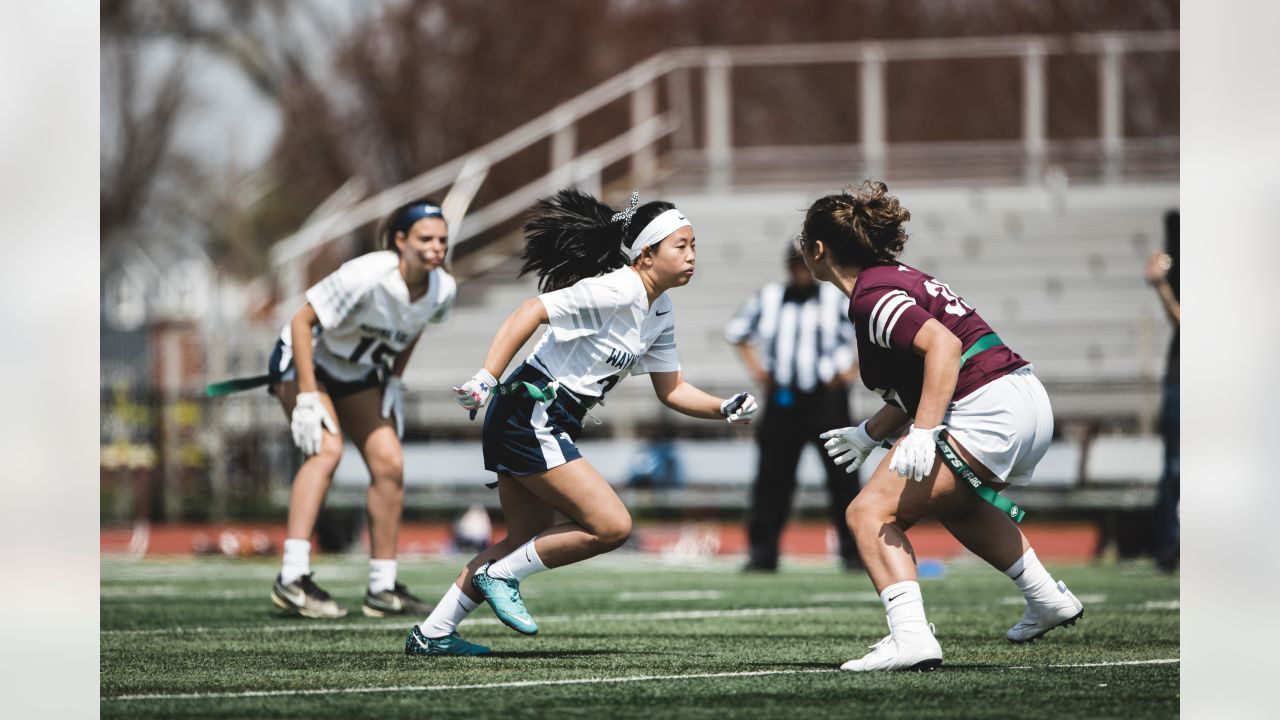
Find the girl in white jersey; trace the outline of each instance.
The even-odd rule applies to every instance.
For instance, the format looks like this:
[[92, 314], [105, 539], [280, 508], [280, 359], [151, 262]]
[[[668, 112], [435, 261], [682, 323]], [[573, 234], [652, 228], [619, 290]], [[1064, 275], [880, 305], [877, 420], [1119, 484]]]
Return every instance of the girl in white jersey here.
[[[497, 474], [496, 484], [509, 535], [471, 560], [431, 613], [406, 638], [405, 653], [412, 655], [478, 655], [490, 652], [457, 636], [456, 625], [482, 601], [487, 600], [501, 621], [521, 633], [532, 635], [538, 630], [519, 593], [520, 581], [536, 572], [577, 562], [620, 547], [631, 531], [631, 515], [608, 483], [579, 452], [575, 444], [585, 413], [629, 374], [649, 374], [656, 395], [667, 406], [691, 417], [749, 423], [757, 404], [748, 392], [726, 400], [709, 395], [684, 380], [676, 354], [673, 306], [665, 291], [688, 284], [694, 273], [695, 252], [692, 225], [671, 203], [653, 201], [639, 207], [635, 192], [628, 209], [618, 213], [594, 198], [572, 189], [539, 202], [525, 228], [527, 243], [523, 272], [536, 272], [542, 294], [528, 300], [500, 326], [480, 371], [455, 391], [459, 403], [473, 413], [488, 404], [483, 443], [486, 467]], [[497, 379], [540, 324], [550, 325], [532, 353], [500, 384]], [[568, 519], [556, 525], [557, 511]]]
[[271, 591], [276, 606], [312, 618], [341, 618], [347, 612], [312, 581], [309, 563], [311, 538], [319, 511], [342, 454], [344, 433], [354, 442], [372, 475], [367, 500], [371, 552], [369, 585], [361, 607], [366, 616], [427, 613], [431, 609], [396, 580], [396, 545], [403, 504], [403, 372], [425, 325], [447, 320], [457, 291], [453, 278], [442, 269], [448, 245], [448, 228], [437, 202], [423, 198], [400, 207], [387, 218], [379, 233], [386, 249], [352, 259], [306, 292], [306, 303], [283, 329], [269, 364], [270, 387], [291, 419], [294, 441], [307, 457], [292, 482], [282, 569]]

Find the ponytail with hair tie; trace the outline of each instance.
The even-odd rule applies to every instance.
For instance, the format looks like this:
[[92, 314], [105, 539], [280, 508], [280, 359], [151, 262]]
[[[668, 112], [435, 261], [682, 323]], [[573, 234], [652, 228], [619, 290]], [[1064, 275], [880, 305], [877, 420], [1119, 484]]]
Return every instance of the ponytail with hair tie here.
[[614, 221], [613, 209], [591, 196], [569, 187], [536, 204], [523, 228], [526, 238], [521, 276], [533, 272], [539, 276], [539, 290], [544, 293], [570, 286], [582, 279], [596, 276], [623, 266], [627, 259], [622, 247], [623, 226]]
[[610, 272], [634, 261], [632, 256], [637, 236], [659, 215], [676, 207], [670, 202], [652, 201], [639, 205], [638, 190], [632, 193], [627, 208], [617, 212], [597, 199], [574, 188], [567, 188], [536, 204], [523, 228], [526, 239], [521, 276], [531, 272], [539, 276], [539, 291], [545, 293], [571, 286], [581, 280]]
[[838, 264], [862, 268], [893, 263], [903, 250], [908, 236], [903, 226], [911, 217], [910, 212], [901, 206], [897, 198], [888, 194], [887, 187], [883, 182], [867, 180], [857, 187], [848, 186], [841, 193], [826, 196], [814, 202], [807, 212], [802, 233], [806, 241], [821, 240], [831, 251]]

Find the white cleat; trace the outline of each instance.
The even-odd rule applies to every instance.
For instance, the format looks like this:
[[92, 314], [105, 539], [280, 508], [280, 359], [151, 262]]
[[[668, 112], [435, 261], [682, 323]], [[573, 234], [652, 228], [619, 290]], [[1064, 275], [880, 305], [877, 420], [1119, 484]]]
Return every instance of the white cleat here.
[[1067, 588], [1064, 582], [1058, 581], [1056, 588], [1057, 592], [1050, 601], [1029, 603], [1020, 622], [1008, 630], [1007, 638], [1010, 642], [1019, 644], [1033, 642], [1055, 628], [1073, 626], [1084, 614], [1083, 605]]
[[847, 661], [840, 666], [840, 670], [854, 672], [881, 671], [930, 671], [942, 665], [943, 653], [941, 647], [935, 638], [933, 625], [929, 624], [927, 632], [893, 632], [871, 647], [871, 652], [861, 658]]

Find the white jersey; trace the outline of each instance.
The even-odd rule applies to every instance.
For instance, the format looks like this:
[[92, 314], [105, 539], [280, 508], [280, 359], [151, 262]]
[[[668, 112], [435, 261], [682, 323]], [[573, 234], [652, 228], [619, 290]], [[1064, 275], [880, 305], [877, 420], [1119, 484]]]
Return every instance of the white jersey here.
[[571, 392], [582, 397], [599, 398], [629, 374], [677, 371], [680, 367], [676, 348], [673, 306], [666, 294], [657, 297], [650, 308], [645, 287], [638, 274], [628, 266], [600, 276], [581, 280], [573, 286], [537, 296], [547, 310], [550, 326], [531, 353], [529, 362], [556, 379]]
[[[337, 380], [352, 382], [360, 380], [379, 367], [389, 368], [397, 355], [421, 333], [428, 323], [442, 323], [450, 316], [456, 294], [456, 283], [448, 273], [439, 268], [431, 271], [428, 292], [411, 303], [409, 291], [399, 271], [399, 256], [393, 251], [378, 251], [352, 259], [308, 290], [305, 296], [319, 319], [314, 341], [314, 362]], [[292, 360], [291, 329], [287, 323], [280, 334], [286, 351], [282, 354], [280, 370], [284, 370]]]

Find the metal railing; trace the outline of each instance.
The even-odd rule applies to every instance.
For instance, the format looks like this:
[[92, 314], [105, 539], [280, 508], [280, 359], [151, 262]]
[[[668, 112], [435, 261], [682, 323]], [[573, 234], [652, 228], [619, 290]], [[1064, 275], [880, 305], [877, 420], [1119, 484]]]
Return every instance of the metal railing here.
[[[884, 177], [896, 161], [909, 169], [921, 150], [893, 143], [887, 133], [886, 65], [894, 62], [972, 58], [1012, 58], [1021, 64], [1021, 141], [999, 143], [1006, 180], [1014, 178], [1010, 168], [1020, 168], [1023, 182], [1043, 179], [1046, 167], [1064, 152], [1062, 143], [1050, 143], [1047, 133], [1048, 90], [1046, 57], [1069, 53], [1097, 55], [1098, 137], [1084, 142], [1088, 153], [1100, 157], [1098, 177], [1103, 183], [1120, 181], [1129, 143], [1124, 134], [1123, 58], [1128, 53], [1177, 52], [1180, 34], [1171, 31], [1054, 36], [1016, 36], [674, 49], [661, 53], [563, 103], [489, 143], [403, 183], [362, 200], [358, 182], [347, 184], [294, 234], [275, 245], [270, 257], [281, 286], [279, 312], [291, 312], [305, 289], [305, 260], [333, 241], [379, 219], [403, 202], [450, 188], [443, 202], [455, 250], [483, 233], [519, 216], [540, 196], [572, 183], [599, 194], [605, 168], [627, 159], [630, 185], [645, 186], [659, 177], [659, 142], [670, 137], [670, 160], [698, 169], [704, 190], [725, 191], [737, 166], [733, 138], [732, 69], [737, 68], [846, 63], [859, 65], [859, 143], [832, 150], [833, 156], [850, 158], [866, 177]], [[549, 138], [546, 173], [490, 202], [468, 216], [470, 206], [496, 164]], [[630, 128], [600, 146], [584, 150], [578, 147], [578, 123], [612, 102], [630, 96]], [[1133, 142], [1140, 160], [1166, 174], [1171, 152], [1176, 167], [1177, 137]], [[959, 143], [937, 143], [939, 162], [962, 163], [965, 155], [989, 157], [981, 140], [967, 150]], [[805, 148], [750, 149], [744, 160], [768, 154], [776, 160]], [[695, 71], [703, 74], [702, 108], [695, 109], [690, 74]], [[503, 258], [488, 258], [472, 264], [465, 272], [477, 272]], [[659, 111], [658, 80], [665, 84], [665, 110]], [[702, 129], [702, 147], [695, 147], [695, 128]]]

